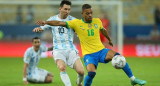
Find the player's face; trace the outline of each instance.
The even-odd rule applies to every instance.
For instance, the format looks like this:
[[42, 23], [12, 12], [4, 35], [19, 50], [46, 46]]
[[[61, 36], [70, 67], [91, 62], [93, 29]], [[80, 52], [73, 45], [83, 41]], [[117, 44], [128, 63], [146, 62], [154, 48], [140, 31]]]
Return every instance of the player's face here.
[[71, 7], [69, 6], [71, 5], [68, 5], [64, 4], [63, 7], [60, 7], [59, 10], [62, 17], [65, 18], [69, 15]]
[[32, 44], [35, 48], [39, 48], [41, 43], [40, 40], [41, 39], [34, 39], [32, 43]]
[[84, 19], [85, 22], [89, 22], [92, 21], [92, 9], [90, 7], [89, 9], [85, 9], [82, 11], [82, 15]]

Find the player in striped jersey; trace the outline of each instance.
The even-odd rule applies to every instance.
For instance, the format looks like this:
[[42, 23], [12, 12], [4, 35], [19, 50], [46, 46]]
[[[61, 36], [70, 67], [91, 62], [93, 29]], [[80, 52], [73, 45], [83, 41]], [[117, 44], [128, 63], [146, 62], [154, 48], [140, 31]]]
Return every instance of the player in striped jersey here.
[[[62, 80], [65, 85], [66, 86], [71, 86], [71, 83], [68, 75], [66, 71], [66, 64], [71, 68], [75, 69], [75, 70], [78, 74], [77, 82], [76, 82], [78, 86], [82, 86], [82, 82], [84, 77], [84, 69], [80, 59], [78, 50], [75, 47], [73, 43], [74, 31], [73, 29], [67, 29], [66, 27], [58, 26], [52, 26], [46, 25], [44, 26], [38, 27], [33, 30], [35, 32], [39, 32], [43, 31], [47, 29], [51, 29], [52, 30], [53, 38], [53, 47], [54, 45], [53, 55], [55, 62], [60, 71], [60, 75]], [[69, 15], [70, 11], [71, 2], [69, 1], [63, 0], [60, 5], [59, 11], [60, 11], [58, 15], [53, 16], [48, 19], [47, 21], [57, 20], [60, 21], [69, 21], [75, 19], [75, 18]]]
[[23, 74], [23, 78], [24, 84], [28, 84], [28, 80], [29, 82], [40, 83], [51, 83], [52, 81], [53, 74], [52, 74], [47, 71], [46, 70], [37, 68], [37, 66], [39, 62], [41, 53], [46, 51], [50, 51], [53, 50], [53, 47], [49, 48], [40, 46], [41, 43], [39, 38], [38, 37], [34, 37], [32, 40], [32, 44], [33, 46], [27, 49], [24, 55], [24, 61]]

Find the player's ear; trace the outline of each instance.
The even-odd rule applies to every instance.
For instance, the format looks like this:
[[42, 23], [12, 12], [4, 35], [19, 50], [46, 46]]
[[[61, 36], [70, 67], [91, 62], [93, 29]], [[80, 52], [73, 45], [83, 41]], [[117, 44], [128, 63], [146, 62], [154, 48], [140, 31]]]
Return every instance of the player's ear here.
[[61, 7], [59, 7], [59, 12], [61, 9]]

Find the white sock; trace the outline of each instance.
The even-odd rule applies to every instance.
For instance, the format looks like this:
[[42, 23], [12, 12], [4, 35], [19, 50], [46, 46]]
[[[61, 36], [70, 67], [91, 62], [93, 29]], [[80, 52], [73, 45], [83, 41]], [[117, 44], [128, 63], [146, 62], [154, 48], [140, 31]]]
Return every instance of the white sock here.
[[71, 86], [71, 83], [68, 75], [67, 72], [60, 72], [61, 79], [65, 85], [66, 86]]
[[135, 77], [133, 76], [129, 78], [131, 79], [129, 80], [134, 81]]
[[84, 78], [84, 75], [79, 75], [78, 73], [77, 84], [80, 85], [81, 84]]

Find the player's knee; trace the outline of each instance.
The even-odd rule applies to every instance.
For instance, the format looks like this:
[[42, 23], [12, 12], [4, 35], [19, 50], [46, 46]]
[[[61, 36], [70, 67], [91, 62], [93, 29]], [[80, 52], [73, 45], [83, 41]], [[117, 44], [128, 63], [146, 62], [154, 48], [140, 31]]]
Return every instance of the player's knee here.
[[52, 79], [50, 79], [49, 78], [48, 83], [52, 83]]
[[51, 73], [50, 73], [47, 75], [53, 77], [55, 76]]
[[78, 70], [78, 74], [82, 76], [84, 75], [84, 70], [80, 70], [79, 72]]
[[52, 81], [53, 81], [51, 76], [47, 76], [45, 82], [48, 83], [52, 83]]
[[96, 72], [88, 72], [88, 76], [92, 78], [94, 78], [96, 74]]
[[65, 72], [66, 70], [65, 66], [59, 66], [59, 70], [62, 72]]

